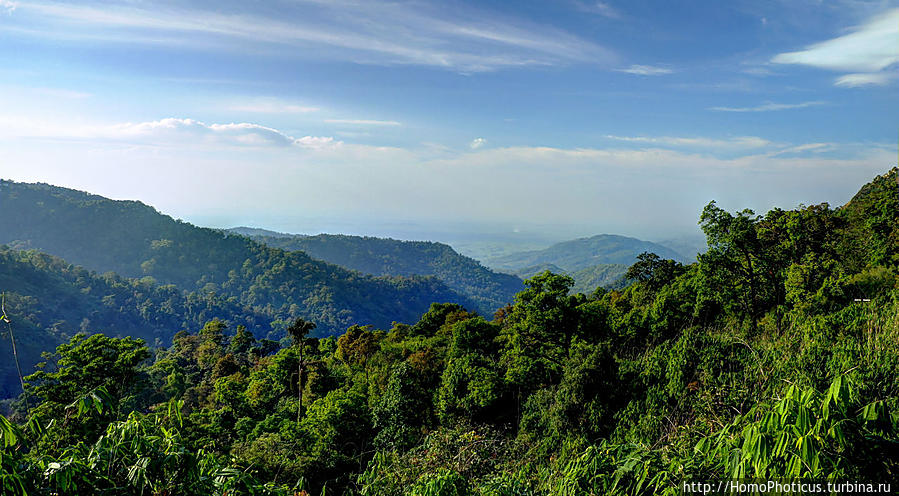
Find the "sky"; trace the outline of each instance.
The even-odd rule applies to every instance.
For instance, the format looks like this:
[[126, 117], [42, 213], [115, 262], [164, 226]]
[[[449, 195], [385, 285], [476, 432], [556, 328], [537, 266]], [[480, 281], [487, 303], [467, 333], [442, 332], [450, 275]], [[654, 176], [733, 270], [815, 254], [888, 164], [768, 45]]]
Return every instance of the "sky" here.
[[840, 206], [863, 184], [897, 164], [899, 102], [899, 0], [518, 1], [344, 0], [49, 2], [0, 0], [0, 178], [70, 187], [118, 199], [138, 199], [174, 217], [209, 227], [252, 226], [297, 233], [336, 232], [414, 238], [469, 232], [501, 236], [544, 231], [560, 238], [612, 232], [655, 240], [694, 232], [701, 208], [713, 199], [728, 210], [751, 208], [758, 212], [824, 202]]

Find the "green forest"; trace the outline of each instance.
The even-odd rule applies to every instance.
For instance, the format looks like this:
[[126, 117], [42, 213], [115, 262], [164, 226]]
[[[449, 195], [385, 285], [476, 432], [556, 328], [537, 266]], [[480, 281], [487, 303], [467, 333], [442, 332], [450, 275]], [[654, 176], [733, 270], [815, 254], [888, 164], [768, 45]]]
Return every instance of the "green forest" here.
[[28, 184], [0, 180], [0, 210], [17, 214], [0, 217], [0, 242], [17, 249], [32, 249], [51, 254], [92, 271], [109, 272], [202, 294], [213, 293], [273, 320], [288, 320], [295, 316], [317, 322], [321, 334], [341, 332], [351, 325], [363, 322], [381, 327], [390, 326], [394, 320], [410, 321], [416, 318], [434, 301], [454, 301], [473, 308], [468, 298], [457, 293], [435, 278], [417, 275], [406, 277], [374, 277], [321, 261], [299, 251], [289, 252], [265, 246], [246, 237], [192, 225], [159, 213], [151, 207], [135, 201], [116, 201], [74, 190], [42, 184]]
[[[35, 286], [58, 288], [58, 308], [29, 311], [29, 298], [9, 298], [2, 316], [3, 346], [25, 342], [52, 320], [84, 324], [94, 335], [65, 327], [53, 352], [44, 353], [35, 369], [24, 370], [19, 396], [0, 419], [0, 483], [4, 494], [289, 495], [527, 496], [532, 495], [683, 495], [685, 483], [731, 479], [791, 479], [896, 482], [899, 456], [899, 169], [895, 168], [866, 185], [844, 206], [812, 205], [786, 210], [728, 212], [711, 201], [698, 216], [709, 247], [690, 265], [646, 251], [627, 268], [627, 286], [572, 293], [572, 277], [547, 271], [525, 280], [513, 303], [488, 314], [434, 278], [375, 278], [212, 230], [194, 231], [139, 204], [129, 207], [130, 222], [111, 212], [93, 228], [137, 230], [136, 216], [170, 230], [164, 238], [134, 232], [134, 247], [104, 246], [108, 236], [71, 246], [59, 259], [33, 251], [2, 250], [0, 256]], [[88, 235], [92, 229], [66, 227], [66, 216], [103, 200], [57, 194], [60, 210], [44, 219], [9, 216], [3, 229], [16, 229], [17, 248], [39, 248]], [[90, 307], [65, 308], [65, 295], [104, 294], [120, 294], [113, 304], [99, 296]], [[144, 326], [140, 339], [115, 317], [125, 311]], [[199, 248], [210, 237], [229, 249], [206, 257]], [[41, 221], [56, 227], [29, 236], [28, 228]], [[114, 256], [112, 267], [97, 268], [104, 249]], [[284, 339], [266, 333], [271, 321], [279, 321]], [[0, 274], [0, 284], [22, 284], [21, 276]], [[100, 275], [67, 264], [121, 273]], [[289, 279], [297, 273], [308, 273], [308, 282]], [[23, 187], [18, 198], [38, 193]]]
[[449, 246], [442, 243], [417, 241], [403, 241], [391, 239], [342, 235], [320, 234], [315, 236], [258, 234], [248, 231], [247, 235], [252, 239], [268, 246], [290, 251], [301, 251], [316, 259], [376, 276], [394, 276], [433, 275], [454, 291], [469, 298], [477, 310], [489, 313], [510, 301], [512, 296], [523, 288], [522, 280], [512, 275], [493, 272], [471, 258], [460, 255]]

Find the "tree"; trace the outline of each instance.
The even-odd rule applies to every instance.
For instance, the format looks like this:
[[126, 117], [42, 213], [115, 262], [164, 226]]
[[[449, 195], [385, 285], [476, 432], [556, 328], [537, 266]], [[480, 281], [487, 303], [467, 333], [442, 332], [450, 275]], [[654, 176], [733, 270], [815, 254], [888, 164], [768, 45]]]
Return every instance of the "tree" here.
[[666, 284], [673, 280], [682, 270], [682, 265], [674, 260], [663, 259], [654, 253], [644, 252], [637, 256], [638, 261], [629, 268], [626, 274], [627, 279], [633, 280], [645, 283], [652, 291], [656, 291]]
[[251, 332], [243, 325], [238, 325], [236, 333], [231, 339], [229, 347], [232, 352], [238, 354], [244, 355], [248, 354], [256, 341]]
[[406, 361], [394, 366], [385, 390], [372, 409], [373, 426], [378, 433], [374, 440], [376, 447], [405, 451], [420, 442], [423, 428], [429, 427], [433, 413], [432, 395], [428, 387], [426, 374], [417, 370]]
[[498, 350], [495, 340], [500, 330], [499, 325], [487, 322], [481, 317], [476, 317], [454, 324], [452, 338], [447, 356], [447, 364], [441, 378], [441, 383], [437, 395], [437, 399], [440, 416], [446, 421], [459, 417], [479, 422], [487, 421], [496, 422], [501, 420], [504, 412], [497, 408], [504, 393], [502, 378], [498, 372], [496, 366]]
[[706, 253], [699, 256], [699, 261], [707, 281], [712, 285], [711, 290], [717, 293], [726, 310], [735, 302], [742, 321], [749, 318], [753, 332], [757, 326], [757, 322], [760, 312], [760, 246], [756, 229], [758, 218], [752, 210], [745, 209], [733, 215], [719, 207], [712, 201], [703, 210], [699, 222], [706, 235], [709, 249]]
[[[55, 440], [60, 446], [64, 446], [75, 438], [90, 439], [98, 433], [109, 420], [114, 419], [122, 413], [139, 409], [140, 405], [136, 404], [141, 387], [141, 372], [138, 366], [150, 357], [150, 353], [143, 340], [128, 338], [113, 338], [100, 334], [89, 336], [80, 333], [69, 342], [59, 346], [54, 354], [46, 354], [46, 358], [55, 358], [56, 370], [50, 372], [41, 370], [26, 377], [31, 395], [40, 400], [40, 405], [32, 409], [32, 417], [62, 419], [56, 426], [59, 430]], [[90, 424], [81, 424], [72, 418], [69, 404], [101, 387], [108, 392], [108, 410], [102, 419], [91, 419]]]
[[286, 329], [292, 341], [294, 346], [298, 348], [299, 353], [298, 364], [298, 403], [297, 422], [301, 421], [303, 410], [303, 371], [307, 363], [305, 359], [304, 352], [306, 336], [316, 327], [315, 323], [307, 321], [301, 318], [298, 318]]
[[578, 329], [578, 306], [586, 297], [567, 294], [574, 282], [570, 276], [558, 275], [547, 271], [525, 281], [526, 289], [516, 295], [516, 302], [510, 315], [504, 319], [504, 327], [501, 338], [505, 346], [500, 361], [506, 367], [506, 381], [520, 390], [528, 392], [548, 384], [557, 382], [560, 377], [570, 341]]
[[370, 326], [363, 326], [354, 325], [338, 338], [336, 355], [338, 359], [351, 366], [364, 366], [368, 360], [378, 349], [378, 337], [371, 331]]

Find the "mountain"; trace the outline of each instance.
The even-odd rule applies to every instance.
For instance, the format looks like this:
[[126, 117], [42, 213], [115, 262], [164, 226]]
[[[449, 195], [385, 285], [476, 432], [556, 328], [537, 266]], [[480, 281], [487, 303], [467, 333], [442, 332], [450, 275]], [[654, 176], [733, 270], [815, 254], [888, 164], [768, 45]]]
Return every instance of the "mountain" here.
[[522, 280], [512, 275], [494, 272], [486, 268], [474, 259], [461, 255], [448, 245], [436, 242], [406, 241], [384, 238], [323, 234], [311, 236], [303, 235], [288, 235], [252, 228], [241, 227], [229, 230], [249, 237], [268, 246], [289, 251], [302, 251], [314, 258], [364, 273], [379, 276], [410, 276], [419, 275], [434, 276], [456, 292], [469, 298], [482, 314], [491, 315], [497, 309], [512, 302], [514, 295], [524, 288]]
[[861, 188], [847, 204], [838, 209], [846, 224], [849, 235], [843, 243], [844, 263], [856, 270], [860, 270], [864, 267], [877, 264], [899, 267], [899, 202], [899, 167], [895, 167], [883, 175], [879, 176]]
[[413, 322], [435, 302], [456, 302], [473, 309], [476, 305], [471, 300], [455, 292], [434, 277], [374, 277], [314, 259], [302, 252], [290, 252], [265, 246], [246, 237], [195, 226], [159, 213], [151, 207], [137, 201], [116, 201], [74, 190], [42, 184], [28, 184], [0, 180], [0, 243], [19, 249], [36, 249], [97, 272], [114, 272], [125, 277], [144, 278], [148, 283], [174, 285], [182, 290], [216, 294], [273, 320], [286, 320], [299, 316], [317, 323], [317, 334], [335, 334], [354, 324], [369, 324], [388, 329], [393, 321]]
[[523, 279], [526, 279], [538, 274], [548, 271], [559, 274], [566, 274], [569, 272], [553, 263], [543, 263], [525, 267], [514, 271], [514, 274]]
[[682, 259], [681, 261], [685, 263], [691, 263], [697, 261], [697, 254], [705, 252], [708, 248], [706, 238], [703, 234], [695, 234], [693, 235], [687, 235], [678, 237], [655, 241], [655, 243], [666, 247], [681, 255]]
[[545, 249], [528, 251], [485, 259], [485, 265], [494, 269], [511, 273], [523, 278], [528, 278], [547, 270], [556, 273], [564, 273], [574, 278], [576, 284], [570, 289], [574, 292], [590, 293], [598, 287], [617, 287], [622, 285], [627, 268], [635, 262], [638, 254], [645, 252], [652, 252], [662, 257], [681, 261], [685, 258], [677, 252], [665, 246], [655, 243], [618, 235], [601, 234], [596, 236], [557, 243]]
[[603, 287], [609, 289], [620, 289], [628, 283], [624, 276], [630, 266], [623, 264], [600, 264], [574, 271], [569, 271], [549, 262], [527, 267], [515, 271], [515, 275], [525, 279], [529, 278], [547, 271], [558, 274], [564, 274], [573, 278], [575, 283], [570, 290], [571, 294], [579, 293], [590, 294], [598, 287]]
[[624, 277], [629, 267], [627, 264], [600, 264], [595, 266], [589, 267], [568, 274], [576, 281], [570, 290], [575, 293], [583, 293], [589, 295], [599, 287], [610, 289], [621, 289], [631, 282]]
[[282, 233], [265, 229], [242, 226], [238, 227], [227, 229], [225, 231], [249, 237], [257, 236], [266, 237], [272, 237], [287, 238], [295, 236], [304, 236], [297, 234], [290, 234]]
[[595, 236], [558, 243], [542, 250], [528, 251], [484, 260], [487, 266], [501, 271], [515, 272], [524, 268], [546, 264], [553, 264], [568, 272], [573, 272], [602, 264], [617, 264], [632, 265], [639, 254], [645, 252], [653, 252], [663, 258], [682, 260], [682, 256], [670, 248], [654, 243], [624, 236], [601, 234]]
[[19, 358], [25, 375], [30, 373], [44, 351], [50, 351], [79, 332], [100, 332], [112, 336], [129, 336], [143, 339], [151, 345], [169, 343], [176, 332], [186, 330], [194, 332], [215, 317], [223, 320], [233, 329], [242, 324], [259, 337], [271, 331], [271, 319], [239, 304], [208, 293], [186, 293], [171, 285], [160, 286], [147, 279], [127, 279], [111, 273], [100, 275], [68, 263], [60, 258], [35, 251], [19, 251], [0, 246], [0, 289], [3, 293], [3, 304], [11, 324], [0, 326], [3, 344], [0, 348], [0, 399], [20, 393], [8, 333], [11, 329], [16, 339]]

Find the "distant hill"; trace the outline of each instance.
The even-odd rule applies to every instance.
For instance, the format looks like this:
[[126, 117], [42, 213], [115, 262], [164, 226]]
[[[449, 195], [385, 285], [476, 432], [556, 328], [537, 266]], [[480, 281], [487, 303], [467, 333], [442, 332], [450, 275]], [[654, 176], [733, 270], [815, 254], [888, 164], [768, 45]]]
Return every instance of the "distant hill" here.
[[[34, 364], [41, 360], [41, 352], [50, 351], [79, 332], [102, 332], [111, 336], [130, 336], [143, 339], [150, 344], [167, 344], [175, 333], [181, 330], [197, 331], [204, 323], [217, 317], [227, 322], [233, 331], [237, 325], [244, 325], [258, 336], [266, 336], [271, 330], [271, 318], [236, 303], [208, 293], [186, 293], [173, 286], [159, 286], [148, 280], [126, 279], [111, 273], [100, 275], [70, 264], [60, 258], [34, 251], [19, 251], [0, 246], [0, 284], [24, 373], [32, 373]], [[0, 399], [15, 395], [20, 391], [6, 325], [0, 323]]]
[[574, 271], [568, 271], [554, 264], [549, 263], [523, 268], [514, 273], [522, 278], [526, 279], [547, 271], [571, 276], [575, 281], [570, 293], [581, 293], [590, 294], [598, 287], [609, 289], [619, 289], [626, 286], [628, 282], [624, 276], [630, 265], [622, 264], [600, 264]]
[[535, 265], [522, 268], [514, 271], [514, 274], [523, 279], [527, 279], [532, 277], [535, 275], [548, 271], [559, 274], [566, 274], [569, 272], [553, 263], [542, 263]]
[[576, 281], [571, 292], [590, 294], [599, 287], [610, 289], [621, 289], [627, 286], [631, 282], [624, 277], [630, 265], [622, 264], [600, 264], [595, 266], [585, 268], [574, 272], [569, 275]]
[[525, 268], [545, 264], [552, 264], [568, 272], [573, 272], [602, 264], [615, 264], [632, 265], [639, 254], [645, 252], [653, 252], [661, 257], [680, 261], [684, 258], [673, 250], [659, 244], [628, 237], [608, 234], [601, 234], [595, 236], [558, 243], [542, 250], [528, 251], [489, 259], [484, 262], [487, 266], [495, 269], [513, 273]]
[[706, 252], [708, 248], [705, 236], [701, 234], [695, 234], [655, 241], [655, 243], [669, 248], [683, 257], [682, 263], [691, 263], [697, 261], [697, 254]]
[[477, 307], [474, 302], [452, 290], [434, 277], [374, 277], [316, 260], [302, 252], [290, 252], [265, 246], [248, 238], [212, 229], [200, 228], [162, 214], [137, 201], [116, 201], [74, 190], [42, 184], [26, 184], [0, 180], [0, 243], [21, 249], [36, 249], [99, 272], [110, 271], [131, 278], [153, 277], [150, 282], [175, 285], [182, 290], [216, 294], [274, 320], [285, 320], [300, 316], [317, 323], [319, 334], [334, 334], [353, 324], [371, 324], [385, 329], [394, 321], [414, 322], [435, 302], [457, 302], [469, 308]]
[[314, 258], [375, 276], [398, 276], [433, 275], [453, 290], [469, 298], [480, 312], [489, 316], [497, 309], [512, 301], [515, 294], [524, 289], [522, 280], [512, 275], [490, 271], [474, 259], [459, 254], [451, 247], [443, 243], [420, 241], [403, 241], [386, 238], [325, 234], [312, 235], [288, 235], [260, 229], [240, 227], [228, 231], [249, 236], [254, 240], [275, 248], [291, 251], [302, 251]]
[[232, 233], [250, 237], [257, 236], [271, 237], [288, 238], [296, 236], [304, 236], [297, 234], [287, 234], [265, 229], [242, 226], [223, 230]]
[[528, 251], [485, 259], [485, 265], [494, 269], [514, 274], [525, 279], [547, 270], [556, 273], [564, 273], [574, 278], [575, 282], [572, 292], [590, 293], [600, 286], [608, 288], [625, 285], [624, 276], [629, 266], [635, 262], [638, 255], [644, 252], [653, 252], [663, 258], [685, 261], [685, 257], [668, 247], [655, 243], [618, 235], [601, 234], [596, 236], [557, 243], [545, 249]]

